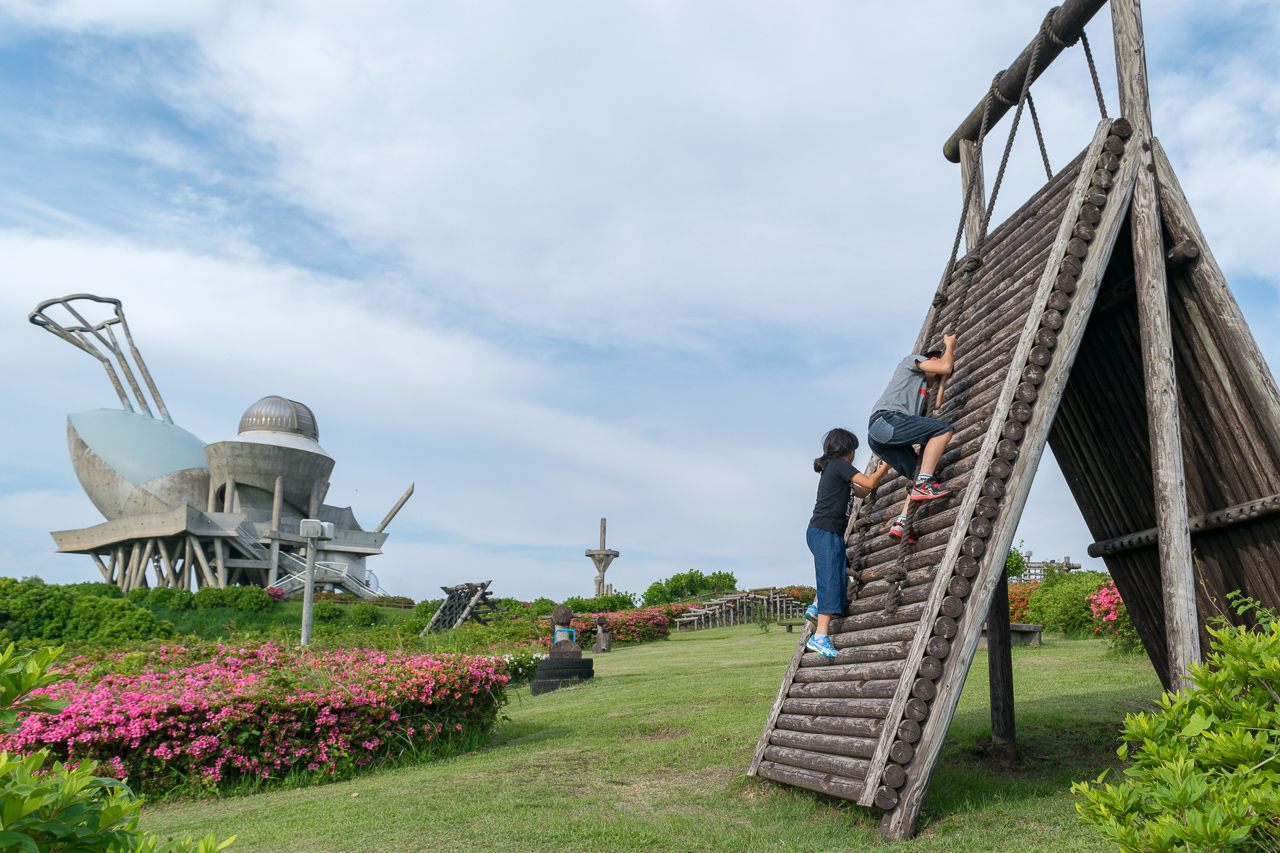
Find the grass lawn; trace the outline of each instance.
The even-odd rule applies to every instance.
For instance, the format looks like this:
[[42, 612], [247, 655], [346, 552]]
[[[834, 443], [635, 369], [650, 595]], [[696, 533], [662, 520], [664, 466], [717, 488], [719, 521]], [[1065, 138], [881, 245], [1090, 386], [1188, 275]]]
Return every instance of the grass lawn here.
[[[371, 775], [344, 783], [246, 797], [150, 807], [142, 821], [146, 830], [167, 835], [238, 834], [232, 853], [252, 851], [689, 851], [863, 850], [884, 846], [878, 835], [878, 812], [743, 775], [797, 636], [745, 626], [690, 633], [596, 657], [595, 682], [534, 698], [522, 687], [515, 694], [490, 748], [443, 762]], [[1110, 657], [1101, 641], [1048, 639], [1042, 648], [1017, 648], [1014, 653], [1019, 743], [1025, 758], [1015, 765], [995, 764], [982, 753], [989, 731], [986, 654], [978, 652], [921, 818], [919, 837], [906, 846], [927, 851], [1110, 851], [1093, 830], [1077, 823], [1068, 784], [1115, 765], [1116, 732], [1125, 712], [1148, 707], [1160, 694], [1159, 682], [1145, 657]]]

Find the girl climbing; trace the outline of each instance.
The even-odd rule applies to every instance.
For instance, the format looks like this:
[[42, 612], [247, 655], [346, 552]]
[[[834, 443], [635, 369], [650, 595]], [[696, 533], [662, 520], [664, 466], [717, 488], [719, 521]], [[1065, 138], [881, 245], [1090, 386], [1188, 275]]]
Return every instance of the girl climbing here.
[[890, 467], [882, 462], [872, 475], [861, 474], [852, 463], [859, 442], [854, 434], [840, 427], [828, 431], [823, 440], [823, 455], [814, 460], [814, 469], [820, 476], [814, 511], [807, 532], [807, 543], [815, 559], [817, 601], [806, 610], [806, 619], [817, 624], [816, 631], [807, 643], [807, 648], [828, 657], [834, 657], [838, 654], [828, 635], [832, 615], [843, 615], [846, 605], [846, 578], [847, 562], [844, 539], [851, 493], [862, 498], [878, 485]]
[[[914, 544], [915, 533], [907, 518], [910, 502], [933, 500], [946, 497], [951, 492], [935, 483], [936, 467], [953, 434], [952, 424], [924, 416], [928, 391], [942, 377], [950, 375], [954, 366], [955, 334], [944, 336], [944, 350], [907, 356], [897, 367], [887, 388], [875, 405], [869, 422], [868, 437], [871, 450], [904, 477], [911, 477], [919, 464], [919, 471], [901, 513], [890, 528], [890, 536], [898, 541], [904, 537]], [[920, 445], [922, 449], [918, 455], [913, 445]]]

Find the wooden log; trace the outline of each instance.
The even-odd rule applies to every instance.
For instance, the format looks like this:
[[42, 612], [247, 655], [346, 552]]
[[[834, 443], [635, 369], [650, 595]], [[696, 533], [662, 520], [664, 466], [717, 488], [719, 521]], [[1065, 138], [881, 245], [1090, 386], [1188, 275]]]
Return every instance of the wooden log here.
[[[1067, 0], [1055, 12], [1049, 24], [1053, 37], [1040, 38], [1039, 33], [1006, 70], [1002, 72], [996, 86], [1001, 98], [993, 98], [987, 112], [987, 133], [991, 131], [1010, 107], [1018, 102], [1031, 62], [1032, 54], [1036, 53], [1036, 68], [1031, 70], [1033, 82], [1067, 46], [1074, 43], [1088, 22], [1104, 4], [1106, 0]], [[943, 146], [944, 156], [953, 163], [959, 162], [961, 139], [976, 140], [983, 123], [984, 104], [987, 96], [985, 92], [983, 97]], [[1036, 40], [1041, 42], [1037, 51]]]
[[[1027, 433], [1014, 474], [1009, 481], [1009, 499], [1002, 502], [991, 552], [1000, 561], [1008, 550], [1022, 510], [1081, 337], [1090, 314], [1105, 265], [1126, 211], [1137, 162], [1134, 156], [1126, 156], [1116, 177], [1114, 197], [1107, 202], [1091, 256], [1083, 267], [1073, 305], [1062, 330], [1063, 348], [1047, 369], [1039, 400], [1030, 415]], [[938, 693], [916, 749], [918, 771], [911, 773], [902, 790], [898, 807], [881, 822], [881, 833], [888, 840], [903, 840], [911, 835], [965, 678], [967, 666], [949, 666], [937, 683]], [[997, 578], [995, 570], [983, 572], [969, 599], [970, 615], [964, 619], [964, 634], [955, 638], [961, 649], [960, 661], [970, 661], [981, 635], [981, 617], [989, 606]], [[1033, 346], [1040, 345], [1052, 349], [1058, 342], [1056, 334], [1048, 345], [1042, 337], [1046, 330], [1040, 329], [1019, 347], [1028, 356]], [[1075, 216], [1069, 211], [1056, 244], [1064, 250]], [[1096, 152], [1112, 128], [1106, 122], [1100, 125], [1089, 150]], [[1050, 267], [1038, 290], [1046, 300], [1057, 276]], [[1084, 199], [1083, 187], [1089, 176], [1083, 173], [1074, 196], [1078, 203]], [[875, 756], [867, 785], [879, 784], [875, 774]], [[1002, 422], [1006, 416], [998, 408], [997, 414]], [[888, 721], [895, 719], [892, 706]]]
[[1080, 220], [1091, 224], [1095, 224], [1101, 219], [1101, 209], [1096, 205], [1087, 203], [1081, 207]]
[[1097, 163], [1099, 167], [1108, 171], [1113, 172], [1119, 167], [1119, 158], [1116, 154], [1109, 151], [1104, 151], [1099, 157]]
[[1084, 221], [1078, 221], [1073, 230], [1073, 236], [1087, 243], [1093, 239], [1095, 231], [1090, 224]]
[[937, 679], [942, 673], [943, 669], [941, 661], [936, 658], [930, 657], [924, 657], [918, 671], [921, 677], [932, 680]]
[[883, 644], [913, 639], [916, 625], [909, 623], [905, 623], [857, 631], [830, 635], [833, 644], [839, 650], [845, 648], [854, 648], [871, 645]]
[[852, 779], [864, 779], [868, 765], [866, 760], [769, 745], [765, 751], [765, 760], [790, 767], [796, 767], [823, 773], [828, 773]]
[[[843, 681], [864, 681], [874, 679], [883, 679], [898, 678], [903, 670], [903, 659], [843, 664], [836, 659], [827, 659], [820, 655], [806, 655], [802, 659], [801, 668], [794, 674], [793, 683], [813, 683]], [[816, 657], [826, 662], [836, 661], [824, 664], [811, 660]]]
[[[988, 518], [994, 517], [998, 511], [998, 503], [995, 499], [989, 498], [984, 496], [977, 501], [975, 508], [975, 514]], [[998, 448], [1003, 447], [1007, 443], [1014, 446], [1014, 458], [1016, 458], [1016, 444], [1003, 439], [998, 445]], [[1002, 451], [1000, 454], [1002, 458], [1009, 458]]]
[[[1280, 513], [1280, 495], [1273, 495], [1262, 499], [1191, 518], [1188, 523], [1189, 531], [1193, 534], [1230, 527]], [[1087, 548], [1090, 557], [1109, 556], [1157, 544], [1158, 528], [1149, 528], [1142, 531], [1093, 543]]]
[[964, 601], [954, 596], [947, 596], [943, 600], [940, 606], [939, 612], [944, 616], [954, 619], [958, 619], [964, 613]]
[[770, 739], [773, 745], [807, 750], [815, 752], [859, 758], [869, 758], [874, 752], [877, 740], [873, 738], [791, 731], [775, 729]]
[[[1067, 311], [1070, 306], [1070, 298], [1066, 292], [1056, 289], [1050, 296], [1047, 304], [1049, 308], [1060, 313]], [[1043, 371], [1039, 371], [1042, 377]], [[1039, 385], [1039, 382], [1034, 383]]]
[[905, 703], [904, 710], [904, 717], [917, 722], [923, 722], [929, 717], [929, 707], [927, 703], [922, 700], [911, 698]]
[[1194, 240], [1188, 239], [1183, 239], [1175, 244], [1166, 254], [1167, 260], [1173, 265], [1180, 265], [1188, 263], [1198, 258], [1200, 253], [1198, 245]]
[[900, 740], [896, 740], [892, 746], [889, 753], [889, 757], [898, 764], [908, 764], [914, 756], [915, 752], [914, 747], [910, 744]]
[[833, 716], [864, 717], [884, 719], [890, 703], [885, 699], [796, 699], [786, 698], [782, 705], [782, 713]]
[[907, 743], [915, 743], [919, 738], [921, 734], [921, 728], [918, 722], [908, 719], [904, 719], [900, 724], [897, 730], [897, 735], [899, 739]]
[[1016, 730], [1015, 725], [1011, 641], [1007, 576], [1003, 571], [995, 570], [999, 576], [986, 618], [987, 630], [989, 681], [992, 731], [992, 743], [994, 750], [1007, 758], [1016, 756]]
[[[901, 604], [912, 604], [928, 599], [929, 585], [936, 575], [937, 566], [930, 567], [909, 572], [906, 586], [901, 592]], [[882, 608], [890, 585], [882, 580], [875, 580], [866, 584], [860, 591], [860, 597], [849, 605], [849, 612], [868, 612]]]
[[875, 791], [874, 801], [874, 805], [883, 810], [888, 811], [896, 808], [899, 802], [899, 797], [897, 791], [886, 785], [882, 785]]
[[919, 619], [923, 608], [923, 604], [913, 604], [894, 613], [865, 613], [847, 617], [836, 617], [831, 620], [830, 632], [833, 641], [839, 648], [836, 638], [844, 635], [911, 622]]
[[968, 580], [959, 576], [955, 576], [950, 579], [947, 587], [948, 593], [959, 598], [966, 598], [971, 590], [971, 586]]
[[758, 767], [756, 775], [778, 782], [833, 796], [855, 801], [862, 795], [863, 783], [858, 780], [818, 771], [789, 766], [770, 761], [762, 761]]
[[1236, 379], [1243, 386], [1245, 402], [1258, 413], [1254, 420], [1265, 437], [1271, 455], [1280, 456], [1280, 391], [1219, 266], [1210, 249], [1167, 157], [1158, 140], [1153, 139], [1152, 144], [1159, 185], [1162, 215], [1171, 232], [1196, 243], [1200, 254], [1199, 260], [1188, 268], [1196, 299], [1204, 312], [1214, 318], [1218, 339], [1230, 362], [1237, 366]]
[[897, 684], [897, 680], [872, 680], [865, 682], [842, 682], [792, 683], [787, 697], [796, 699], [811, 698], [892, 698]]
[[985, 538], [991, 534], [992, 528], [990, 520], [980, 515], [976, 515], [970, 522], [968, 526], [968, 533], [981, 538]]
[[779, 715], [775, 727], [780, 730], [870, 738], [878, 737], [883, 727], [883, 721], [879, 719], [834, 716], [791, 715], [786, 713]]
[[1135, 140], [1144, 151], [1133, 194], [1130, 222], [1150, 438], [1170, 674], [1174, 691], [1187, 689], [1187, 669], [1200, 661], [1199, 635], [1181, 439], [1158, 190], [1151, 150], [1152, 135], [1140, 6], [1137, 0], [1114, 0], [1113, 21], [1122, 115], [1133, 125]]
[[1012, 463], [1002, 457], [998, 456], [991, 460], [988, 473], [993, 477], [1000, 479], [1007, 479], [1012, 471]]
[[882, 779], [883, 784], [892, 788], [900, 788], [905, 784], [907, 777], [906, 771], [900, 765], [890, 764], [885, 767], [883, 772]]
[[962, 140], [959, 145], [960, 164], [961, 168], [962, 206], [967, 191], [969, 195], [969, 207], [966, 214], [964, 228], [967, 252], [975, 252], [985, 235], [982, 228], [985, 206], [985, 189], [982, 162], [976, 151], [976, 142], [969, 140]]
[[950, 648], [950, 643], [946, 638], [935, 636], [929, 639], [926, 646], [927, 655], [943, 660], [948, 656]]
[[956, 635], [957, 629], [957, 624], [953, 618], [945, 616], [940, 616], [934, 621], [933, 630], [934, 635], [948, 640]]
[[956, 561], [954, 571], [957, 576], [968, 578], [972, 577], [977, 573], [978, 567], [977, 559], [971, 557], [963, 556]]

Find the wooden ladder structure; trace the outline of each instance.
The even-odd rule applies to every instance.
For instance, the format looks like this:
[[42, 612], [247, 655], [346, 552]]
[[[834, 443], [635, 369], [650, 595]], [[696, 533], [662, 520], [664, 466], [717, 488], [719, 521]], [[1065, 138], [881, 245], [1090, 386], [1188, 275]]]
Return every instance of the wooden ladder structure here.
[[[939, 415], [956, 426], [937, 474], [954, 495], [916, 512], [917, 545], [895, 544], [887, 531], [906, 495], [908, 479], [897, 475], [855, 505], [846, 536], [851, 594], [849, 608], [831, 627], [836, 659], [805, 652], [808, 627], [795, 649], [747, 772], [882, 809], [885, 839], [910, 838], [989, 612], [994, 737], [1013, 747], [1013, 709], [1004, 564], [1044, 448], [1050, 444], [1103, 556], [1165, 686], [1180, 688], [1189, 665], [1198, 661], [1206, 616], [1231, 615], [1221, 602], [1226, 592], [1237, 588], [1275, 608], [1280, 601], [1280, 414], [1279, 392], [1151, 130], [1138, 1], [1111, 0], [1123, 118], [1100, 122], [1088, 147], [983, 240], [974, 217], [966, 225], [981, 262], [967, 258], [949, 289], [967, 294], [950, 321], [958, 336], [958, 359]], [[1071, 44], [1104, 0], [1069, 0], [1045, 21], [1056, 42]], [[982, 166], [972, 156], [978, 128], [971, 116], [947, 145], [962, 163], [965, 187]], [[916, 351], [922, 351], [938, 311], [948, 310], [945, 291], [929, 311]], [[1191, 533], [1197, 533], [1197, 561], [1192, 565]], [[1198, 463], [1184, 466], [1184, 444]]]

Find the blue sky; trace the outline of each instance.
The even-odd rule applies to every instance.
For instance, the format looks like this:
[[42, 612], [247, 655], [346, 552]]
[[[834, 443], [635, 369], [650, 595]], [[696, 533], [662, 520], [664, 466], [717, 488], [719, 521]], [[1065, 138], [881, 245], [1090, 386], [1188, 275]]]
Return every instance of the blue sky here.
[[[418, 485], [374, 568], [390, 591], [427, 598], [438, 585], [491, 577], [500, 596], [587, 594], [594, 571], [584, 556], [603, 514], [622, 556], [608, 572], [615, 587], [637, 591], [673, 571], [730, 569], [748, 586], [803, 582], [813, 572], [803, 540], [820, 434], [838, 423], [863, 434], [868, 407], [913, 339], [948, 252], [958, 212], [959, 171], [940, 156], [941, 143], [1033, 33], [1045, 9], [1017, 2], [891, 4], [710, 2], [490, 3], [0, 2], [0, 353], [8, 414], [0, 428], [0, 573], [66, 581], [94, 576], [87, 558], [54, 555], [47, 532], [100, 520], [75, 480], [65, 448], [65, 414], [115, 403], [110, 387], [93, 361], [25, 323], [38, 301], [82, 290], [119, 297], [176, 420], [208, 442], [232, 437], [241, 411], [272, 392], [308, 402], [336, 464], [330, 497], [372, 527], [411, 481]], [[1274, 241], [1280, 216], [1280, 9], [1276, 4], [1161, 2], [1145, 10], [1155, 126], [1267, 357], [1280, 353]], [[1066, 52], [1034, 88], [1055, 167], [1086, 144], [1098, 115], [1079, 48]], [[1082, 556], [1090, 538], [1053, 464], [1039, 476], [1018, 536], [1040, 557]], [[995, 220], [1010, 212], [1043, 178], [1029, 134], [1015, 150]], [[1089, 28], [1111, 110], [1117, 109], [1107, 10]]]

